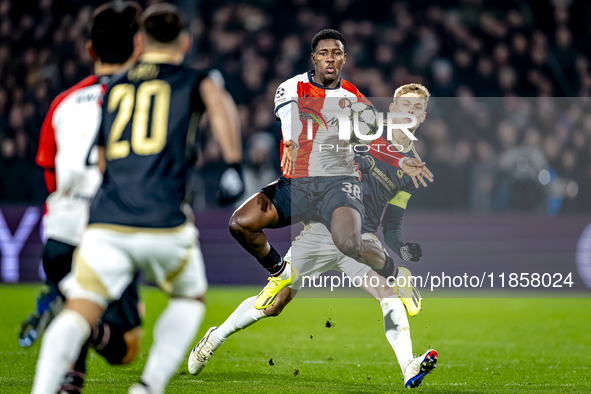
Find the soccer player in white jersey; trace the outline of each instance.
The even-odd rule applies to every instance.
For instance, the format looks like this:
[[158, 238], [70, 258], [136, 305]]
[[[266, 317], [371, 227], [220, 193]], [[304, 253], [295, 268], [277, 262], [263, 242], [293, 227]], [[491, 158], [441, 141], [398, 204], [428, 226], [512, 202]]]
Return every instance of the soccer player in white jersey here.
[[[63, 306], [64, 298], [57, 285], [71, 271], [72, 257], [87, 224], [90, 204], [102, 180], [102, 176], [97, 166], [97, 151], [94, 145], [101, 117], [101, 102], [104, 90], [112, 75], [124, 69], [134, 62], [137, 56], [134, 50], [134, 37], [138, 29], [138, 21], [141, 9], [137, 3], [131, 2], [106, 3], [97, 9], [92, 17], [88, 50], [95, 63], [95, 73], [59, 95], [53, 101], [42, 127], [37, 159], [37, 163], [44, 168], [46, 185], [50, 194], [47, 200], [44, 222], [47, 241], [43, 250], [43, 264], [48, 290], [43, 291], [38, 298], [36, 311], [24, 321], [19, 332], [19, 344], [24, 347], [30, 346], [41, 337], [45, 328]], [[60, 392], [77, 393], [82, 389], [86, 371], [85, 362], [89, 346], [93, 348], [113, 365], [130, 363], [138, 352], [141, 334], [138, 289], [135, 281], [126, 291], [121, 300], [110, 306], [109, 311], [98, 324], [92, 327], [91, 339], [81, 352], [73, 368], [65, 379]]]
[[[361, 199], [360, 175], [354, 161], [354, 153], [347, 141], [339, 140], [338, 121], [325, 118], [324, 111], [335, 108], [342, 99], [370, 103], [353, 84], [341, 78], [341, 71], [346, 61], [346, 40], [337, 30], [325, 29], [316, 34], [311, 43], [313, 70], [296, 76], [279, 85], [275, 99], [275, 117], [280, 120], [285, 147], [282, 156], [283, 176], [254, 195], [235, 211], [230, 222], [230, 231], [234, 237], [271, 275], [269, 282], [255, 301], [255, 308], [263, 309], [271, 305], [281, 290], [296, 280], [298, 274], [268, 242], [262, 229], [284, 227], [315, 216], [327, 225], [336, 247], [344, 254], [374, 268], [378, 274], [387, 277], [395, 274], [395, 264], [391, 258], [371, 242], [360, 237], [364, 211]], [[424, 164], [415, 159], [406, 157], [395, 150], [385, 151], [386, 142], [382, 137], [371, 143], [371, 153], [407, 173], [418, 188], [418, 180], [426, 187], [423, 176], [432, 182], [432, 175]], [[319, 120], [312, 130], [304, 130], [305, 122], [302, 115]], [[341, 150], [324, 152], [319, 149], [319, 144], [338, 146]], [[310, 133], [314, 138], [308, 139]]]
[[236, 107], [230, 96], [209, 77], [211, 70], [197, 70], [183, 64], [184, 55], [190, 47], [190, 39], [184, 28], [178, 8], [169, 4], [158, 4], [146, 9], [140, 20], [140, 31], [135, 36], [135, 45], [143, 51], [140, 59], [125, 71], [114, 76], [104, 92], [102, 115], [97, 137], [99, 167], [104, 171], [103, 180], [91, 204], [87, 227], [74, 257], [73, 269], [59, 285], [67, 299], [65, 307], [46, 329], [37, 363], [33, 394], [55, 393], [63, 375], [72, 363], [108, 304], [120, 298], [138, 271], [142, 271], [147, 279], [157, 284], [170, 295], [169, 303], [154, 326], [154, 338], [141, 380], [130, 389], [131, 394], [161, 394], [191, 343], [205, 313], [204, 297], [207, 284], [192, 211], [186, 202], [191, 192], [187, 184], [194, 161], [194, 147], [199, 117], [207, 110], [212, 132], [220, 144], [231, 180], [220, 180], [220, 194], [229, 200], [240, 198], [242, 181], [238, 171], [242, 157], [239, 126]]
[[[413, 284], [411, 294], [395, 294], [398, 283], [393, 285], [368, 267], [345, 255], [335, 246], [330, 233], [322, 223], [314, 222], [307, 224], [300, 236], [296, 238], [285, 257], [301, 275], [293, 284], [282, 290], [274, 304], [263, 310], [255, 309], [254, 305], [255, 296], [244, 301], [220, 327], [211, 327], [191, 353], [188, 363], [190, 373], [199, 375], [216, 349], [220, 347], [229, 336], [268, 316], [277, 316], [303, 286], [302, 277], [315, 279], [324, 272], [331, 270], [343, 271], [355, 283], [361, 284], [362, 288], [380, 302], [383, 312], [385, 334], [395, 353], [402, 372], [405, 387], [410, 388], [418, 387], [426, 375], [436, 367], [437, 352], [432, 348], [419, 357], [413, 357], [410, 327], [401, 298], [409, 297], [411, 302], [405, 302], [410, 316], [416, 315], [420, 309], [420, 296]], [[375, 234], [381, 224], [387, 245], [404, 261], [419, 261], [422, 251], [418, 243], [404, 243], [401, 229], [402, 217], [408, 201], [415, 188], [411, 178], [392, 166], [364, 152], [355, 159], [364, 175], [363, 182], [364, 203], [366, 210], [363, 228], [363, 238], [384, 249]], [[396, 90], [390, 112], [412, 113], [418, 120], [416, 127], [409, 129], [413, 134], [425, 118], [430, 93], [424, 86], [417, 84], [407, 84]], [[419, 158], [412, 142], [401, 130], [394, 130], [392, 143], [407, 157]], [[401, 271], [409, 271], [403, 267], [396, 267]]]

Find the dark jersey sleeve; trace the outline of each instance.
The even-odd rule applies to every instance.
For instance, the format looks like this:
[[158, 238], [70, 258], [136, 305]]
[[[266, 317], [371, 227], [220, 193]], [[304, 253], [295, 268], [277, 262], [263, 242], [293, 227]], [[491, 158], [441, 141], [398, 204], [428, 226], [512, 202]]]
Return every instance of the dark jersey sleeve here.
[[409, 199], [414, 188], [415, 187], [407, 187], [397, 192], [395, 196], [388, 203], [382, 221], [382, 230], [384, 235], [384, 239], [389, 248], [395, 252], [400, 258], [400, 249], [404, 243], [402, 232], [402, 218], [406, 208]]
[[105, 147], [106, 145], [105, 137], [103, 127], [104, 122], [101, 120], [100, 126], [95, 139], [94, 145], [96, 145], [100, 147]]
[[356, 154], [355, 157], [355, 161], [358, 166], [359, 171], [363, 174], [367, 174], [371, 168], [373, 164], [373, 158], [368, 155], [363, 154], [365, 155]]
[[94, 144], [100, 147], [105, 147], [107, 142], [106, 139], [106, 129], [105, 114], [107, 114], [108, 108], [108, 99], [111, 89], [107, 86], [104, 93], [102, 100], [101, 106], [102, 112], [101, 120], [96, 137]]
[[382, 223], [382, 229], [384, 236], [384, 240], [390, 249], [400, 256], [400, 249], [404, 243], [402, 232], [402, 218], [404, 213], [404, 209], [397, 206], [391, 205], [389, 204], [386, 209]]

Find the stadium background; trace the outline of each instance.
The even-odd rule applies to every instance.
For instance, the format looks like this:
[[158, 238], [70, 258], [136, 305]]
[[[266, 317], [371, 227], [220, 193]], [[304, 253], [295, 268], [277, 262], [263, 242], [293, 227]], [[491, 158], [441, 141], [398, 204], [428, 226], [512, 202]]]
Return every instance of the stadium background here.
[[[309, 69], [310, 40], [315, 33], [326, 26], [339, 29], [347, 39], [348, 58], [343, 75], [369, 97], [390, 97], [397, 86], [411, 82], [425, 83], [432, 95], [427, 120], [418, 132], [417, 149], [436, 177], [436, 182], [412, 196], [404, 223], [405, 238], [423, 244], [425, 259], [413, 269], [419, 273], [440, 266], [460, 272], [470, 266], [501, 269], [496, 261], [550, 269], [557, 258], [565, 272], [577, 272], [591, 284], [591, 252], [580, 252], [577, 270], [577, 245], [586, 226], [591, 222], [591, 139], [591, 74], [588, 49], [591, 42], [591, 4], [583, 0], [504, 1], [464, 0], [424, 1], [249, 1], [182, 0], [176, 3], [183, 8], [194, 44], [189, 61], [199, 67], [214, 67], [224, 74], [226, 86], [238, 104], [242, 126], [247, 190], [245, 198], [278, 177], [280, 127], [271, 110], [276, 87], [284, 80]], [[34, 162], [41, 123], [54, 97], [92, 72], [92, 63], [86, 51], [87, 27], [93, 8], [104, 1], [56, 0], [0, 0], [0, 199], [2, 254], [2, 282], [37, 281], [44, 275], [38, 269], [43, 236], [40, 217], [46, 193], [41, 169]], [[222, 169], [220, 151], [215, 141], [204, 134], [194, 177], [195, 205], [210, 283], [262, 283], [266, 274], [229, 236], [226, 225], [231, 210], [217, 208], [215, 201], [216, 186]], [[270, 232], [281, 253], [288, 249], [291, 233], [287, 230]], [[556, 228], [562, 228], [560, 242], [547, 242], [556, 236]], [[144, 7], [156, 1], [138, 1]], [[470, 264], [484, 257], [485, 263]]]
[[[396, 87], [409, 82], [425, 83], [434, 97], [539, 97], [590, 96], [591, 90], [588, 50], [591, 39], [591, 4], [583, 0], [504, 1], [462, 0], [396, 2], [314, 1], [296, 0], [285, 2], [259, 1], [242, 2], [185, 0], [178, 3], [185, 9], [194, 43], [192, 62], [202, 67], [215, 67], [223, 72], [227, 87], [238, 104], [242, 122], [249, 192], [277, 178], [280, 129], [272, 114], [272, 99], [277, 86], [284, 80], [309, 69], [309, 44], [314, 33], [327, 26], [339, 28], [348, 41], [348, 57], [343, 76], [356, 84], [367, 97], [390, 97]], [[40, 125], [53, 98], [92, 72], [92, 64], [85, 49], [86, 29], [93, 7], [104, 1], [50, 0], [0, 1], [0, 203], [43, 203], [45, 194], [41, 171], [34, 163]], [[413, 207], [486, 211], [515, 209], [503, 199], [511, 182], [509, 171], [499, 168], [500, 157], [514, 146], [532, 145], [543, 154], [556, 177], [572, 180], [579, 186], [576, 195], [561, 192], [565, 200], [558, 212], [591, 210], [590, 176], [591, 118], [588, 100], [579, 100], [570, 112], [561, 110], [547, 116], [547, 105], [534, 106], [527, 127], [507, 121], [500, 115], [459, 134], [449, 122], [440, 122], [432, 113], [419, 132], [418, 150], [439, 178], [427, 194], [413, 201]], [[198, 173], [196, 209], [203, 210], [215, 206], [215, 187], [220, 168], [220, 153], [214, 141], [204, 142]], [[486, 167], [493, 186], [480, 191], [475, 179], [480, 168]], [[454, 183], [454, 193], [444, 192]]]
[[[491, 298], [492, 292], [468, 292], [468, 298], [436, 298], [423, 289], [424, 310], [410, 321], [415, 353], [434, 346], [440, 354], [439, 366], [420, 389], [432, 392], [526, 393], [590, 392], [591, 340], [588, 290], [591, 286], [591, 117], [589, 53], [591, 33], [591, 4], [586, 0], [423, 0], [403, 1], [305, 0], [232, 2], [212, 0], [179, 0], [195, 42], [190, 58], [196, 65], [220, 68], [241, 113], [248, 195], [278, 176], [279, 125], [272, 115], [272, 99], [280, 82], [309, 68], [309, 43], [314, 33], [325, 27], [341, 29], [348, 41], [348, 59], [344, 75], [370, 97], [391, 96], [395, 87], [408, 82], [423, 82], [433, 94], [426, 123], [418, 130], [417, 148], [436, 176], [436, 182], [412, 196], [403, 226], [405, 239], [422, 245], [426, 256], [410, 267], [414, 274], [444, 272], [449, 275], [521, 272], [573, 273], [574, 288], [520, 293], [500, 293], [505, 299]], [[33, 309], [40, 283], [11, 285], [5, 282], [40, 282], [40, 260], [43, 238], [41, 218], [46, 193], [41, 170], [34, 163], [40, 126], [53, 97], [93, 71], [85, 48], [85, 28], [94, 7], [104, 2], [89, 0], [0, 0], [0, 288], [0, 393], [30, 393], [39, 345], [24, 350], [16, 344], [16, 327]], [[221, 392], [402, 392], [396, 360], [384, 337], [379, 305], [371, 299], [302, 299], [292, 303], [279, 319], [268, 319], [229, 339], [200, 376], [192, 377], [183, 365], [172, 379], [168, 393]], [[265, 282], [266, 272], [229, 236], [226, 225], [232, 210], [217, 208], [214, 196], [221, 166], [219, 149], [211, 139], [203, 138], [201, 155], [195, 174], [197, 224], [211, 284], [251, 284], [256, 286], [212, 286], [208, 294], [208, 311], [197, 338], [226, 318], [243, 299], [257, 293]], [[124, 392], [140, 375], [152, 339], [151, 328], [167, 300], [155, 290], [143, 286], [142, 297], [148, 306], [139, 361], [114, 370], [92, 352], [85, 393]], [[291, 238], [290, 229], [269, 231], [270, 238], [280, 252], [287, 251]]]

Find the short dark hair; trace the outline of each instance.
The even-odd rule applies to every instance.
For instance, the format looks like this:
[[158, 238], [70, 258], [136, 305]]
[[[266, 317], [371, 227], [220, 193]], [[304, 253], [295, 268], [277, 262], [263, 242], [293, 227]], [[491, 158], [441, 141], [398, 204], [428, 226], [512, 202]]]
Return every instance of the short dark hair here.
[[177, 7], [171, 4], [157, 4], [148, 8], [142, 15], [140, 24], [142, 29], [149, 38], [160, 43], [169, 43], [177, 39], [184, 28], [184, 25]]
[[126, 2], [113, 2], [105, 4], [96, 9], [93, 15], [91, 25], [91, 37], [93, 50], [103, 63], [120, 64], [126, 62], [134, 52], [134, 36], [137, 32], [139, 28], [138, 20], [141, 12], [141, 7], [135, 2], [128, 1]]
[[344, 50], [346, 51], [346, 45], [347, 47], [346, 41], [343, 35], [339, 31], [332, 29], [324, 29], [317, 33], [313, 38], [311, 44], [312, 53], [314, 53], [318, 45], [319, 41], [326, 39], [334, 39], [340, 41], [343, 45]]

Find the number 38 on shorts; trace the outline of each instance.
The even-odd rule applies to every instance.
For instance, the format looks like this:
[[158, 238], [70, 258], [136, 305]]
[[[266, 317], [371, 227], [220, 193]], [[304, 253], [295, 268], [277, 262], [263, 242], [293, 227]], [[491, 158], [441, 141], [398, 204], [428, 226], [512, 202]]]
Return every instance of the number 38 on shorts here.
[[353, 184], [350, 182], [343, 182], [342, 185], [343, 185], [342, 190], [351, 198], [357, 199], [361, 201], [361, 188], [359, 185]]

